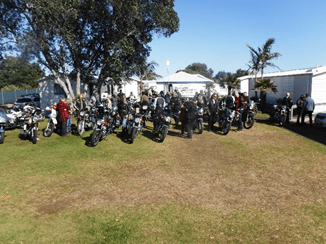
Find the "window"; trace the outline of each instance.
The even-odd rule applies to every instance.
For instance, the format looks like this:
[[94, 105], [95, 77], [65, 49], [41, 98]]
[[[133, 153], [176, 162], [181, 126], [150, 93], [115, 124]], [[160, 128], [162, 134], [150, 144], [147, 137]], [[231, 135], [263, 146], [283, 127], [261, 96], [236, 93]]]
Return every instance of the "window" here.
[[57, 95], [64, 95], [64, 91], [59, 84], [54, 84], [54, 94]]

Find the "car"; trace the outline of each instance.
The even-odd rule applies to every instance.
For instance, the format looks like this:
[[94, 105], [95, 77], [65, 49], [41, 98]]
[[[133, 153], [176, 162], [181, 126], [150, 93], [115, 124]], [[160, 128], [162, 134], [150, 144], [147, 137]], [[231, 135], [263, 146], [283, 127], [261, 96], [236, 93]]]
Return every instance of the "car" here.
[[322, 112], [318, 113], [315, 117], [315, 124], [322, 127], [326, 127], [326, 112]]
[[19, 107], [23, 107], [28, 104], [30, 103], [34, 104], [38, 107], [40, 107], [40, 97], [38, 96], [28, 95], [30, 96], [25, 95], [17, 99], [15, 103], [13, 104]]

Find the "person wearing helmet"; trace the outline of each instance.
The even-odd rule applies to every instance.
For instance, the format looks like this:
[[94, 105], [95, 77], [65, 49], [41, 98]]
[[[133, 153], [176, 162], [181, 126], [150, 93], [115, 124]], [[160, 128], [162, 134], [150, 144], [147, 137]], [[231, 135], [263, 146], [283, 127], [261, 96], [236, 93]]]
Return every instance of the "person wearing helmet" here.
[[289, 92], [285, 94], [287, 95], [283, 98], [282, 102], [282, 105], [285, 105], [286, 107], [287, 114], [286, 121], [287, 125], [289, 123], [290, 109], [292, 108], [293, 102], [292, 98], [290, 97], [290, 93]]

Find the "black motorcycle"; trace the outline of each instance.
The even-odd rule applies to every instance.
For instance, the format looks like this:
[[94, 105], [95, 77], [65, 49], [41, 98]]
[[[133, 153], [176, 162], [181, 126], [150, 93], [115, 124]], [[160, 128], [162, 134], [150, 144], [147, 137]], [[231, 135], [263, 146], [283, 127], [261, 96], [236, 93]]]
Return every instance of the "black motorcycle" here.
[[133, 143], [134, 141], [134, 140], [141, 131], [144, 123], [143, 119], [144, 115], [141, 113], [139, 108], [136, 108], [133, 113], [132, 112], [129, 116], [129, 119], [127, 123], [127, 130], [130, 131], [130, 142]]
[[163, 142], [165, 139], [168, 133], [168, 131], [171, 121], [171, 114], [170, 110], [168, 106], [166, 106], [162, 111], [155, 116], [154, 131], [154, 133], [160, 137], [160, 141]]
[[255, 114], [257, 110], [256, 103], [252, 100], [250, 100], [250, 101], [247, 108], [244, 110], [243, 117], [243, 127], [247, 129], [249, 129], [254, 125], [255, 121]]
[[286, 106], [284, 105], [274, 105], [272, 110], [270, 112], [270, 122], [274, 124], [274, 123], [278, 123], [280, 126], [284, 126], [286, 122], [286, 119], [288, 111]]
[[23, 139], [30, 139], [34, 145], [35, 144], [37, 143], [38, 134], [38, 130], [39, 112], [36, 106], [33, 110], [25, 114], [20, 118], [23, 129], [23, 130], [20, 131], [20, 137]]
[[0, 108], [0, 144], [3, 144], [5, 135], [5, 129], [7, 126], [9, 118], [7, 116], [5, 110]]
[[98, 143], [98, 142], [104, 140], [109, 134], [113, 133], [116, 128], [119, 128], [120, 122], [117, 118], [117, 113], [115, 108], [114, 108], [107, 110], [102, 107], [104, 106], [100, 106], [96, 111], [95, 117], [96, 121], [94, 126], [94, 130], [91, 136], [91, 144], [94, 148]]
[[219, 110], [218, 117], [217, 115], [217, 120], [219, 124], [219, 128], [221, 129], [223, 135], [227, 135], [229, 132], [231, 128], [233, 120], [234, 120], [235, 114], [235, 110], [224, 107], [226, 108]]
[[196, 116], [196, 118], [194, 126], [194, 130], [198, 128], [199, 134], [202, 134], [203, 130], [203, 120], [204, 112], [204, 108], [200, 107], [197, 107]]

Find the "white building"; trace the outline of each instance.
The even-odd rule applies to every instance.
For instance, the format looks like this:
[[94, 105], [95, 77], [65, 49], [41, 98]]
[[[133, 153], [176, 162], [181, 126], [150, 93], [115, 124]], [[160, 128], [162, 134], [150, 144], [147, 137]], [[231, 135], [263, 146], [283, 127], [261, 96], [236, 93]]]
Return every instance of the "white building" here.
[[[165, 78], [158, 80], [143, 80], [143, 89], [147, 89], [151, 87], [157, 92], [164, 91], [164, 93], [171, 92], [176, 89], [181, 93], [182, 97], [193, 97], [196, 92], [201, 93], [205, 93], [207, 90], [206, 85], [214, 83], [213, 80], [207, 78], [199, 74], [190, 74], [183, 71], [176, 73]], [[211, 92], [216, 92], [222, 95], [227, 95], [227, 89], [222, 88], [217, 84], [215, 84]]]
[[[266, 102], [270, 104], [276, 104], [276, 100], [284, 97], [288, 91], [290, 93], [294, 103], [296, 103], [297, 99], [303, 94], [310, 94], [316, 105], [314, 113], [317, 113], [321, 111], [326, 111], [326, 66], [313, 68], [297, 70], [277, 72], [273, 73], [268, 73], [264, 74], [264, 78], [272, 79], [270, 81], [275, 81], [278, 91], [278, 93], [268, 92], [266, 98]], [[241, 86], [240, 88], [241, 92], [246, 91], [250, 97], [255, 96], [254, 85], [255, 81], [255, 77], [252, 75], [248, 75], [239, 78], [241, 82]], [[257, 79], [260, 79], [259, 74], [258, 75]]]

